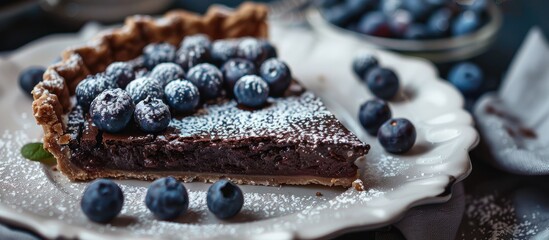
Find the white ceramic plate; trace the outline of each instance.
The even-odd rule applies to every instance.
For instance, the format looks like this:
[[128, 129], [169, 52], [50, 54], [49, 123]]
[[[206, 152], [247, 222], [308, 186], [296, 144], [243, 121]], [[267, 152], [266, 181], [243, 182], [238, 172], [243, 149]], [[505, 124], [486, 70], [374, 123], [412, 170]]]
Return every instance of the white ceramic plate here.
[[[443, 202], [450, 198], [452, 184], [465, 178], [471, 169], [468, 151], [476, 144], [478, 137], [472, 126], [472, 117], [462, 109], [463, 101], [460, 95], [448, 84], [438, 79], [435, 69], [426, 61], [403, 57], [379, 51], [375, 52], [383, 65], [395, 69], [401, 79], [403, 88], [398, 101], [392, 102], [391, 107], [396, 117], [408, 117], [415, 125], [418, 131], [417, 143], [408, 154], [399, 156], [385, 153], [374, 138], [367, 135], [357, 122], [356, 117], [360, 104], [372, 97], [368, 90], [355, 79], [350, 70], [351, 59], [362, 46], [352, 42], [321, 40], [313, 33], [302, 30], [291, 30], [273, 26], [271, 37], [279, 47], [280, 57], [289, 63], [295, 76], [307, 87], [319, 95], [342, 122], [373, 148], [365, 161], [359, 162], [367, 191], [311, 186], [286, 186], [278, 187], [242, 186], [246, 199], [242, 212], [232, 221], [219, 221], [208, 212], [205, 202], [205, 191], [209, 185], [201, 183], [186, 184], [191, 200], [189, 212], [174, 222], [156, 221], [142, 203], [148, 182], [138, 181], [118, 181], [125, 194], [125, 204], [120, 216], [109, 225], [90, 223], [79, 209], [79, 200], [86, 183], [71, 183], [64, 176], [37, 163], [24, 160], [19, 153], [20, 147], [27, 142], [39, 140], [42, 132], [35, 124], [31, 114], [31, 100], [22, 94], [17, 85], [17, 77], [20, 69], [32, 65], [47, 65], [64, 47], [82, 42], [97, 30], [92, 28], [79, 35], [56, 35], [39, 40], [0, 60], [0, 109], [3, 113], [0, 120], [0, 218], [31, 229], [48, 238], [115, 239], [145, 239], [156, 238], [179, 239], [216, 238], [267, 238], [271, 239], [316, 238], [340, 233], [350, 230], [377, 228], [397, 221], [410, 208], [418, 205]], [[321, 192], [323, 196], [317, 197], [315, 192]]]

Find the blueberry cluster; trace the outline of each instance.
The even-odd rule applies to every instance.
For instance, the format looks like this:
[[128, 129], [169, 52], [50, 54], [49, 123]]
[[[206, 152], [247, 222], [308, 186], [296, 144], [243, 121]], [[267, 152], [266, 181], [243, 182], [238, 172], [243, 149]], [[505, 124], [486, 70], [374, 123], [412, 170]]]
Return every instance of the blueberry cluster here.
[[392, 118], [392, 113], [387, 102], [395, 97], [399, 90], [399, 80], [395, 72], [389, 69], [380, 67], [377, 58], [372, 55], [365, 53], [361, 53], [354, 58], [352, 68], [355, 74], [364, 82], [365, 82], [370, 90], [378, 99], [368, 100], [360, 106], [358, 117], [361, 124], [367, 132], [371, 135], [377, 136], [378, 140], [384, 149], [388, 152], [398, 154], [405, 153], [413, 147], [416, 139], [416, 131], [414, 126], [409, 120], [402, 118]]
[[[189, 206], [189, 198], [187, 190], [184, 185], [172, 177], [165, 177], [154, 181], [148, 188], [144, 201], [146, 206], [157, 219], [164, 220], [171, 220], [176, 218], [185, 213]], [[115, 182], [105, 179], [99, 179], [94, 181], [86, 187], [81, 200], [81, 208], [85, 215], [92, 221], [100, 223], [107, 223], [114, 219], [120, 212], [123, 206], [124, 198], [122, 190]], [[227, 180], [223, 179], [211, 185], [208, 191], [206, 200], [208, 208], [218, 219], [228, 219], [237, 215], [240, 211], [244, 203], [244, 196], [242, 190], [235, 184]]]
[[[189, 113], [195, 111], [201, 102], [225, 96], [233, 96], [239, 104], [251, 108], [258, 108], [265, 104], [269, 96], [276, 97], [282, 96], [291, 83], [292, 77], [289, 67], [277, 57], [277, 51], [268, 41], [254, 38], [228, 39], [211, 41], [206, 35], [198, 34], [183, 39], [178, 48], [168, 43], [153, 43], [146, 46], [141, 57], [130, 62], [114, 62], [107, 67], [105, 72], [89, 76], [78, 84], [76, 91], [77, 102], [84, 109], [88, 109], [94, 123], [100, 130], [113, 133], [122, 131], [133, 121], [143, 132], [154, 133], [162, 131], [168, 127], [173, 113]], [[34, 78], [29, 72], [29, 79], [21, 82], [32, 82]]]
[[324, 0], [319, 3], [322, 14], [327, 21], [335, 25], [364, 34], [380, 37], [408, 39], [431, 39], [461, 36], [471, 33], [479, 29], [488, 19], [487, 9], [489, 4], [487, 0], [458, 1], [452, 0]]

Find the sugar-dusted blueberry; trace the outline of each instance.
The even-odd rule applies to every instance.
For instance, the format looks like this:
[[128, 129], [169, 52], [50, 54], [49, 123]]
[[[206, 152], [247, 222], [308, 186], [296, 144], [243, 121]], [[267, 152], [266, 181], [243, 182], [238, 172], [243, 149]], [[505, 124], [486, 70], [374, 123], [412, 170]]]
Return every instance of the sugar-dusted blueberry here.
[[375, 99], [367, 101], [360, 106], [359, 115], [359, 120], [361, 124], [368, 133], [372, 135], [376, 136], [378, 131], [382, 124], [391, 118], [392, 114], [388, 104], [384, 101], [379, 99]]
[[385, 14], [379, 11], [375, 11], [365, 14], [359, 21], [357, 27], [357, 31], [364, 34], [381, 37], [387, 37], [391, 36], [391, 32], [388, 19]]
[[122, 190], [117, 184], [110, 180], [106, 179], [98, 179], [90, 183], [85, 189], [80, 204], [82, 210], [89, 220], [100, 223], [108, 223], [119, 214], [123, 206], [124, 198]]
[[93, 122], [97, 127], [99, 129], [106, 132], [113, 133], [118, 132], [124, 129], [130, 121], [135, 108], [134, 104], [129, 94], [125, 91], [119, 88], [114, 89], [109, 89], [104, 91], [95, 98], [91, 103], [89, 112]]
[[145, 203], [148, 209], [153, 213], [155, 217], [161, 220], [171, 220], [185, 213], [188, 208], [189, 203], [189, 199], [187, 191], [183, 184], [179, 182], [174, 178], [170, 176], [170, 177], [161, 178], [154, 181], [148, 188], [145, 198]]
[[204, 34], [196, 34], [194, 35], [188, 36], [183, 39], [181, 43], [181, 48], [186, 50], [195, 48], [200, 47], [198, 48], [203, 48], [209, 50], [211, 47], [211, 42], [208, 36]]
[[385, 150], [390, 153], [400, 154], [409, 151], [413, 146], [416, 140], [416, 130], [413, 124], [408, 120], [404, 118], [394, 118], [396, 119], [391, 119], [382, 124], [377, 133], [378, 140]]
[[136, 104], [144, 99], [149, 96], [156, 98], [163, 99], [163, 88], [162, 84], [158, 81], [152, 78], [148, 77], [142, 77], [136, 79], [128, 84], [126, 90], [131, 97], [134, 103]]
[[163, 86], [165, 86], [170, 82], [177, 79], [183, 78], [185, 74], [184, 70], [178, 65], [174, 63], [161, 63], [156, 66], [151, 72], [149, 76], [151, 78], [152, 78], [157, 81]]
[[157, 65], [164, 62], [173, 62], [176, 54], [176, 50], [174, 46], [168, 43], [152, 43], [148, 45], [143, 49], [143, 58], [144, 64], [148, 69], [152, 69]]
[[290, 70], [288, 66], [282, 61], [276, 58], [272, 58], [265, 61], [261, 66], [259, 72], [262, 79], [266, 81], [269, 86], [269, 92], [271, 96], [279, 96], [283, 95], [286, 90], [290, 85], [292, 80], [292, 75]]
[[399, 81], [398, 77], [395, 72], [390, 69], [380, 67], [376, 67], [370, 70], [366, 76], [366, 83], [371, 92], [376, 96], [384, 100], [389, 100], [393, 98], [398, 92], [399, 88]]
[[114, 62], [109, 65], [106, 70], [106, 74], [112, 76], [117, 84], [117, 86], [121, 88], [125, 88], [129, 82], [130, 82], [135, 79], [135, 75], [134, 70], [132, 65], [126, 62]]
[[210, 99], [218, 97], [221, 93], [223, 83], [223, 79], [221, 71], [216, 67], [208, 63], [202, 63], [190, 69], [187, 75], [187, 79], [190, 81], [199, 89], [201, 97], [206, 99]]
[[483, 85], [484, 79], [484, 75], [482, 71], [478, 66], [473, 63], [469, 62], [464, 62], [454, 65], [450, 70], [448, 76], [448, 80], [465, 95], [470, 95], [475, 93], [479, 91]]
[[87, 110], [90, 106], [91, 103], [99, 94], [108, 89], [113, 89], [117, 87], [117, 85], [113, 77], [109, 75], [98, 74], [96, 75], [91, 75], [87, 77], [78, 84], [75, 91], [77, 102], [82, 107]]
[[28, 95], [31, 96], [31, 92], [36, 85], [41, 81], [42, 81], [45, 70], [43, 67], [30, 67], [25, 69], [20, 73], [19, 78], [19, 84], [23, 92]]
[[185, 49], [180, 49], [176, 54], [175, 59], [175, 63], [181, 66], [185, 72], [187, 72], [193, 67], [199, 64], [203, 63], [207, 61], [207, 56], [202, 51], [195, 49], [183, 50]]
[[248, 107], [259, 107], [265, 104], [269, 95], [269, 87], [267, 83], [261, 77], [254, 75], [247, 75], [238, 80], [235, 85], [234, 90], [234, 95], [238, 103]]
[[404, 39], [417, 40], [426, 39], [430, 37], [430, 35], [427, 26], [423, 24], [419, 23], [415, 23], [411, 25], [410, 25], [406, 31], [403, 36]]
[[353, 59], [352, 66], [353, 72], [362, 80], [364, 79], [368, 71], [379, 65], [377, 58], [373, 55], [369, 53], [365, 52], [359, 52]]
[[441, 37], [445, 36], [449, 33], [451, 25], [452, 19], [452, 13], [450, 9], [446, 8], [441, 8], [437, 10], [429, 17], [429, 18], [427, 22], [428, 29], [430, 34], [435, 37]]
[[468, 34], [473, 32], [480, 28], [481, 24], [481, 19], [478, 14], [473, 11], [469, 10], [463, 12], [457, 16], [453, 22], [452, 27], [452, 32], [453, 36], [460, 36]]
[[238, 214], [242, 208], [244, 201], [244, 196], [242, 190], [235, 184], [225, 179], [221, 179], [209, 187], [207, 194], [207, 204], [208, 208], [217, 218], [222, 219], [228, 219]]
[[221, 69], [223, 76], [224, 82], [226, 89], [232, 93], [234, 86], [238, 80], [242, 77], [246, 75], [251, 75], [256, 74], [256, 68], [254, 64], [248, 60], [239, 58], [235, 58], [230, 60], [225, 63]]
[[200, 94], [198, 88], [193, 84], [189, 81], [185, 80], [175, 80], [167, 84], [164, 90], [166, 100], [168, 104], [174, 111], [179, 112], [190, 112], [194, 110], [198, 105], [200, 101]]
[[275, 58], [278, 56], [276, 48], [268, 41], [266, 40], [261, 40], [260, 42], [263, 49], [266, 55], [265, 59]]
[[216, 65], [220, 66], [230, 59], [236, 57], [238, 42], [237, 40], [221, 39], [223, 40], [217, 40], [212, 43], [210, 55], [211, 59]]
[[141, 130], [148, 133], [154, 133], [162, 131], [167, 128], [170, 122], [171, 118], [169, 107], [160, 99], [153, 97], [149, 96], [142, 100], [135, 106], [134, 119]]
[[238, 45], [237, 50], [237, 56], [244, 59], [248, 60], [252, 62], [258, 66], [266, 59], [266, 52], [263, 48], [260, 40], [253, 38], [243, 38]]

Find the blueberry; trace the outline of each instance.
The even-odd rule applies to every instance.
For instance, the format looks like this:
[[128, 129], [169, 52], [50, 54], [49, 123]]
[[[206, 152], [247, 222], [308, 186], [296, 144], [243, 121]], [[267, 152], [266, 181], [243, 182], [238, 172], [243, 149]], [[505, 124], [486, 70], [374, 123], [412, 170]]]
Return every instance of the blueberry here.
[[131, 64], [124, 62], [114, 62], [109, 65], [106, 69], [106, 74], [109, 75], [113, 76], [115, 81], [116, 82], [118, 87], [122, 88], [126, 87], [128, 83], [135, 79], [135, 75], [134, 72], [133, 67]]
[[279, 96], [283, 95], [286, 90], [290, 85], [292, 80], [292, 75], [290, 70], [288, 66], [284, 62], [276, 58], [272, 58], [265, 61], [261, 66], [259, 72], [262, 79], [266, 81], [269, 86], [269, 92], [271, 96]]
[[379, 6], [379, 10], [382, 11], [385, 15], [390, 16], [396, 11], [400, 9], [403, 9], [404, 3], [403, 5], [403, 0], [380, 0]]
[[480, 14], [486, 11], [489, 3], [488, 0], [473, 0], [466, 8]]
[[460, 36], [468, 34], [473, 32], [480, 28], [481, 24], [481, 20], [479, 16], [479, 15], [472, 11], [466, 11], [457, 16], [452, 25], [452, 34], [455, 36]]
[[322, 12], [323, 17], [330, 23], [335, 25], [341, 27], [348, 25], [352, 17], [352, 16], [349, 12], [348, 8], [343, 4], [341, 4], [327, 9], [323, 9]]
[[30, 67], [25, 69], [20, 73], [19, 78], [19, 84], [21, 88], [27, 95], [32, 96], [31, 92], [36, 85], [43, 79], [43, 75], [45, 71], [45, 69], [41, 67]]
[[232, 217], [239, 213], [244, 203], [244, 198], [242, 190], [236, 185], [228, 180], [222, 179], [213, 184], [208, 190], [207, 195], [207, 204], [208, 208], [217, 218], [222, 219], [227, 219]]
[[195, 34], [197, 35], [188, 36], [183, 39], [181, 43], [181, 48], [187, 50], [195, 48], [199, 48], [203, 49], [208, 50], [211, 48], [211, 42], [208, 36], [204, 34]]
[[442, 7], [444, 6], [452, 3], [452, 0], [426, 0], [426, 3], [432, 6], [437, 7]]
[[377, 133], [378, 140], [385, 150], [390, 153], [400, 154], [406, 152], [412, 148], [415, 142], [416, 138], [416, 130], [413, 124], [409, 120], [402, 118], [394, 118], [396, 119], [391, 119], [382, 124]]
[[201, 63], [203, 63], [207, 61], [206, 56], [201, 52], [196, 50], [196, 49], [193, 49], [189, 50], [179, 50], [176, 54], [175, 59], [175, 63], [176, 63], [181, 66], [184, 71], [184, 72], [188, 72], [191, 68]]
[[149, 69], [154, 68], [157, 64], [165, 62], [173, 62], [176, 54], [176, 50], [175, 47], [168, 43], [153, 43], [146, 46], [143, 50], [144, 65]]
[[144, 99], [149, 96], [161, 99], [163, 99], [163, 87], [160, 82], [152, 78], [148, 77], [141, 77], [131, 82], [127, 85], [126, 90], [131, 97], [134, 103], [136, 104]]
[[174, 63], [161, 63], [156, 66], [151, 72], [149, 76], [151, 78], [158, 81], [159, 81], [163, 87], [164, 86], [170, 82], [177, 79], [183, 78], [185, 74], [183, 69], [178, 65]]
[[410, 25], [406, 31], [403, 36], [404, 39], [417, 40], [426, 39], [430, 37], [430, 35], [427, 27], [423, 24], [419, 23], [415, 23], [415, 24]]
[[171, 118], [169, 107], [160, 99], [149, 96], [143, 100], [138, 103], [135, 107], [134, 115], [134, 119], [137, 124], [142, 131], [149, 133], [154, 133], [162, 131], [167, 128], [170, 122]]
[[155, 216], [157, 218], [161, 220], [168, 220], [173, 219], [185, 213], [188, 208], [189, 203], [189, 199], [187, 191], [183, 184], [182, 184], [172, 177], [167, 177], [165, 178], [157, 179], [148, 188], [145, 199], [145, 203], [147, 207]]
[[452, 16], [452, 12], [447, 8], [441, 8], [433, 13], [429, 18], [427, 24], [428, 29], [430, 34], [435, 37], [441, 37], [446, 36], [449, 32], [451, 26]]
[[242, 41], [238, 44], [237, 51], [237, 56], [244, 59], [248, 60], [252, 62], [257, 66], [259, 66], [266, 58], [267, 53], [263, 48], [260, 40], [253, 38], [245, 38], [241, 40]]
[[123, 206], [124, 198], [122, 190], [117, 184], [110, 180], [104, 179], [97, 179], [88, 185], [84, 191], [80, 204], [82, 210], [87, 217], [92, 221], [100, 223], [105, 223], [109, 222], [119, 214]]
[[357, 27], [357, 31], [364, 34], [381, 37], [390, 37], [391, 33], [388, 20], [386, 16], [382, 12], [377, 11], [368, 13], [362, 17], [358, 23]]
[[166, 100], [170, 107], [174, 110], [178, 112], [190, 112], [194, 110], [198, 105], [200, 100], [200, 96], [198, 88], [190, 82], [186, 80], [176, 80], [167, 84], [164, 90]]
[[265, 59], [275, 58], [278, 56], [276, 48], [268, 41], [267, 40], [264, 40], [260, 41], [262, 48], [266, 55]]
[[248, 60], [236, 58], [237, 59], [232, 59], [226, 62], [221, 69], [226, 89], [231, 92], [234, 87], [235, 83], [242, 77], [246, 75], [251, 75], [256, 74], [256, 69], [254, 64]]
[[363, 14], [374, 7], [377, 3], [377, 0], [347, 0], [346, 2], [345, 0], [346, 7], [351, 15], [354, 17], [359, 16]]
[[366, 82], [368, 87], [373, 94], [379, 98], [385, 100], [389, 100], [393, 98], [397, 93], [399, 89], [399, 80], [395, 72], [391, 70], [386, 68], [376, 67], [369, 71], [366, 77]]
[[247, 75], [238, 80], [235, 85], [234, 90], [234, 94], [236, 99], [239, 104], [250, 107], [259, 107], [265, 104], [269, 94], [269, 87], [267, 83], [263, 79], [258, 76], [254, 75]]
[[359, 120], [361, 124], [367, 132], [371, 135], [377, 135], [378, 130], [381, 126], [381, 125], [392, 117], [391, 111], [387, 103], [382, 100], [376, 99], [374, 100], [370, 100], [366, 102], [360, 106], [359, 116]]
[[221, 71], [213, 65], [206, 63], [202, 63], [190, 69], [187, 75], [187, 79], [193, 83], [199, 89], [201, 97], [208, 99], [217, 98], [220, 94], [222, 89], [223, 79]]
[[426, 0], [406, 0], [404, 1], [403, 2], [403, 7], [409, 11], [416, 20], [418, 20], [425, 19], [432, 10], [434, 6], [427, 3]]
[[312, 3], [316, 4], [314, 5], [320, 8], [331, 8], [335, 6], [341, 2], [338, 0], [319, 0]]
[[235, 57], [236, 55], [238, 43], [236, 40], [217, 40], [213, 42], [210, 55], [211, 59], [216, 65], [220, 66], [224, 63], [230, 59]]
[[393, 34], [392, 35], [399, 37], [403, 37], [407, 31], [408, 28], [413, 24], [413, 20], [412, 16], [408, 11], [401, 9], [396, 11], [391, 15], [391, 16], [389, 23], [390, 28]]
[[464, 62], [453, 66], [449, 72], [448, 76], [448, 80], [465, 95], [470, 95], [475, 93], [479, 91], [483, 83], [484, 78], [482, 70], [476, 65], [472, 63], [468, 62]]
[[135, 107], [129, 94], [125, 91], [119, 88], [106, 90], [104, 91], [93, 100], [90, 106], [90, 114], [93, 122], [97, 127], [99, 129], [106, 132], [113, 133], [118, 132], [124, 129], [131, 119]]
[[361, 80], [365, 77], [367, 72], [373, 68], [378, 66], [380, 64], [379, 63], [376, 57], [371, 54], [364, 52], [360, 52], [360, 53], [356, 55], [353, 59], [352, 67], [354, 72]]
[[113, 89], [117, 87], [117, 85], [113, 77], [109, 75], [98, 74], [96, 75], [91, 75], [87, 77], [78, 84], [75, 91], [77, 102], [82, 107], [86, 110], [89, 108], [91, 103], [99, 94], [108, 89]]

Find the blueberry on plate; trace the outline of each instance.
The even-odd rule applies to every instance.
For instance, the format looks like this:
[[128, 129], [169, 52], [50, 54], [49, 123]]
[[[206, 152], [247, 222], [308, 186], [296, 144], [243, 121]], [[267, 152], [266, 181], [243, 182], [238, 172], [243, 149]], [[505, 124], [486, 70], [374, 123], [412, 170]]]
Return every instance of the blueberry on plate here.
[[399, 87], [399, 80], [395, 72], [389, 69], [380, 67], [375, 67], [367, 73], [366, 78], [366, 83], [368, 87], [373, 94], [379, 98], [387, 101], [391, 99], [398, 93]]
[[143, 59], [145, 67], [149, 69], [153, 68], [160, 63], [167, 62], [172, 62], [174, 59], [176, 54], [176, 50], [174, 46], [168, 43], [152, 43], [148, 45], [143, 49]]
[[481, 19], [478, 14], [473, 11], [468, 10], [470, 11], [465, 11], [460, 14], [456, 18], [453, 22], [452, 27], [452, 32], [453, 36], [460, 36], [468, 34], [473, 32], [480, 28], [481, 24]]
[[181, 49], [189, 50], [190, 49], [196, 48], [200, 48], [208, 50], [211, 48], [211, 42], [208, 36], [204, 34], [198, 34], [194, 35], [188, 36], [183, 39], [181, 43]]
[[174, 63], [161, 63], [154, 67], [149, 76], [151, 78], [160, 82], [162, 86], [165, 86], [170, 82], [177, 79], [183, 78], [185, 74], [183, 69], [178, 65]]
[[441, 8], [433, 13], [429, 18], [427, 24], [429, 32], [432, 36], [437, 37], [442, 37], [448, 34], [451, 26], [452, 16], [452, 12], [447, 8]]
[[106, 74], [111, 76], [114, 77], [114, 81], [116, 82], [118, 87], [122, 88], [126, 87], [128, 83], [135, 79], [135, 74], [132, 65], [126, 62], [114, 62], [109, 65], [106, 69]]
[[244, 198], [242, 190], [236, 185], [228, 180], [222, 179], [213, 184], [208, 190], [207, 195], [207, 204], [208, 208], [217, 218], [222, 219], [227, 219], [232, 217], [239, 213], [244, 203]]
[[216, 67], [208, 63], [202, 63], [190, 69], [187, 75], [187, 79], [191, 82], [198, 88], [200, 92], [200, 96], [206, 99], [211, 99], [220, 96], [222, 88], [223, 80], [222, 74], [220, 70]]
[[269, 87], [267, 83], [261, 77], [254, 75], [247, 75], [238, 80], [235, 85], [233, 92], [237, 102], [245, 106], [254, 108], [259, 107], [265, 104], [269, 95]]
[[200, 100], [200, 96], [198, 88], [189, 81], [185, 80], [175, 80], [167, 84], [164, 90], [165, 97], [168, 104], [174, 111], [179, 112], [192, 112], [198, 105]]
[[275, 58], [278, 56], [276, 48], [268, 41], [266, 40], [261, 40], [260, 42], [263, 49], [266, 55], [265, 59]]
[[342, 27], [347, 26], [350, 21], [352, 17], [351, 13], [350, 15], [348, 9], [345, 4], [341, 4], [328, 8], [322, 10], [322, 15], [328, 22], [337, 26]]
[[117, 85], [113, 77], [109, 75], [99, 74], [93, 75], [88, 76], [77, 85], [75, 92], [76, 97], [78, 105], [82, 106], [85, 110], [89, 109], [91, 103], [99, 94], [108, 89], [113, 89], [117, 87]]
[[473, 94], [479, 91], [483, 83], [484, 78], [482, 70], [476, 65], [470, 62], [463, 62], [452, 67], [449, 72], [448, 76], [448, 80], [465, 95]]
[[211, 47], [210, 57], [211, 59], [216, 65], [220, 66], [230, 59], [236, 57], [238, 42], [239, 41], [233, 40], [218, 40], [214, 41]]
[[256, 74], [256, 69], [255, 65], [251, 62], [247, 60], [239, 58], [235, 58], [228, 61], [223, 65], [221, 69], [223, 76], [225, 86], [228, 91], [232, 92], [232, 90], [237, 81], [244, 76], [248, 75], [252, 75]]
[[385, 14], [379, 11], [375, 11], [365, 14], [359, 21], [357, 27], [357, 31], [361, 33], [373, 36], [384, 37], [391, 37], [391, 31], [389, 25], [388, 19]]
[[127, 93], [130, 95], [134, 103], [136, 104], [144, 99], [149, 96], [156, 98], [163, 99], [163, 95], [164, 93], [162, 84], [154, 79], [149, 77], [142, 77], [136, 79], [128, 84], [126, 88]]
[[131, 119], [135, 107], [129, 94], [125, 91], [119, 88], [114, 89], [109, 89], [104, 91], [93, 100], [90, 106], [90, 114], [93, 122], [97, 127], [99, 129], [106, 132], [113, 133], [118, 132], [125, 128]]
[[410, 25], [406, 31], [403, 36], [404, 39], [417, 40], [426, 39], [430, 37], [430, 35], [428, 29], [424, 24], [419, 23], [415, 23], [411, 25]]
[[243, 38], [238, 45], [237, 50], [237, 56], [244, 59], [248, 60], [252, 62], [257, 66], [261, 65], [262, 62], [266, 59], [267, 53], [263, 48], [260, 40], [253, 38]]
[[206, 61], [206, 56], [200, 51], [195, 50], [197, 49], [191, 49], [189, 50], [181, 50], [177, 51], [174, 62], [180, 66], [181, 66], [184, 71], [184, 72], [188, 72], [189, 69], [201, 63], [207, 62]]
[[162, 131], [167, 128], [170, 122], [171, 118], [170, 110], [168, 106], [160, 99], [149, 96], [143, 100], [138, 103], [135, 107], [134, 115], [134, 119], [138, 126], [141, 130], [147, 133], [154, 133]]
[[84, 191], [80, 204], [82, 210], [89, 220], [100, 223], [105, 223], [109, 222], [119, 214], [123, 206], [124, 198], [122, 190], [117, 184], [110, 180], [104, 179], [97, 179], [88, 185]]
[[382, 124], [377, 133], [378, 140], [385, 150], [390, 153], [400, 154], [406, 152], [412, 148], [415, 142], [416, 138], [416, 130], [413, 124], [408, 120], [404, 118], [394, 118], [396, 119], [391, 119]]
[[42, 81], [45, 70], [43, 67], [30, 67], [25, 69], [20, 73], [19, 78], [19, 84], [21, 88], [27, 95], [31, 96], [31, 92], [36, 85], [41, 81]]
[[179, 182], [171, 176], [155, 180], [148, 188], [145, 199], [145, 203], [147, 207], [155, 216], [157, 218], [161, 220], [168, 220], [173, 219], [185, 213], [188, 208], [189, 203], [189, 199], [187, 191], [183, 184]]
[[389, 26], [393, 36], [399, 37], [403, 37], [407, 31], [408, 28], [414, 23], [412, 15], [406, 10], [400, 9], [391, 14], [389, 20]]
[[376, 136], [378, 131], [382, 124], [391, 118], [392, 114], [390, 109], [388, 105], [385, 101], [378, 99], [374, 99], [376, 100], [371, 100], [367, 101], [360, 106], [359, 115], [359, 120], [361, 124], [368, 133], [372, 135]]
[[272, 58], [265, 61], [261, 66], [259, 72], [260, 75], [263, 80], [266, 81], [269, 87], [269, 92], [271, 96], [279, 96], [283, 95], [286, 90], [290, 85], [292, 80], [292, 75], [290, 70], [288, 66], [284, 62], [276, 58]]
[[377, 58], [373, 55], [369, 53], [365, 52], [360, 52], [353, 58], [352, 67], [354, 73], [358, 76], [360, 80], [364, 79], [368, 71], [375, 67], [379, 65]]

